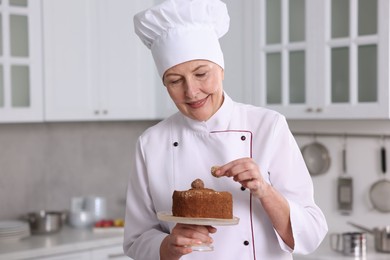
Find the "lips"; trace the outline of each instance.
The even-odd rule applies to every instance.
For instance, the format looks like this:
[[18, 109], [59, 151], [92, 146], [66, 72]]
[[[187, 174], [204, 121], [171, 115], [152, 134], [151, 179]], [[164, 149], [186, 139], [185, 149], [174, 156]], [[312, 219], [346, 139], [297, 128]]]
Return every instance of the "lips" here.
[[201, 107], [206, 103], [208, 96], [205, 98], [194, 102], [190, 102], [186, 103], [189, 104], [187, 105], [194, 109], [196, 109]]

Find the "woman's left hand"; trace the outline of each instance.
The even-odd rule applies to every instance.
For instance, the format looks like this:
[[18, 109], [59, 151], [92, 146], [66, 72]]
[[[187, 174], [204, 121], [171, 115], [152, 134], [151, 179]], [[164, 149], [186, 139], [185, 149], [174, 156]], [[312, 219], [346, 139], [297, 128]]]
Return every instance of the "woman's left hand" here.
[[234, 181], [238, 182], [244, 187], [249, 189], [252, 194], [260, 199], [267, 195], [267, 191], [269, 187], [269, 185], [264, 179], [261, 174], [258, 166], [252, 158], [241, 158], [230, 162], [220, 167], [215, 171], [215, 175], [218, 177], [224, 176], [228, 177], [232, 177]]

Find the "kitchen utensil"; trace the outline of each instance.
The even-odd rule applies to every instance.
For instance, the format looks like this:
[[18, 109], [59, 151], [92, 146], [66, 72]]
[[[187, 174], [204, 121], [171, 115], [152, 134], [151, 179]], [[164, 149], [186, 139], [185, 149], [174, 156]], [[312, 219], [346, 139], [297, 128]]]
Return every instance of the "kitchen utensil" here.
[[70, 212], [69, 215], [69, 225], [75, 228], [87, 228], [92, 227], [95, 222], [95, 218], [93, 213], [89, 211], [78, 211], [76, 212]]
[[366, 234], [361, 232], [348, 232], [346, 233], [334, 233], [330, 234], [331, 246], [332, 250], [339, 252], [347, 256], [361, 257], [366, 255]]
[[88, 211], [92, 213], [94, 218], [94, 221], [98, 221], [106, 218], [107, 217], [106, 206], [106, 199], [102, 197], [93, 196], [89, 196], [85, 198], [85, 210]]
[[71, 212], [75, 213], [79, 212], [79, 215], [86, 215], [86, 213], [81, 213], [80, 212], [85, 212], [83, 211], [89, 212], [92, 214], [95, 222], [106, 218], [107, 216], [106, 204], [106, 200], [104, 197], [92, 196], [87, 196], [85, 197], [76, 197], [72, 198], [71, 203]]
[[374, 235], [375, 250], [379, 252], [390, 253], [390, 226], [378, 227], [376, 227], [373, 229], [368, 228], [361, 225], [350, 222], [347, 223], [353, 226], [370, 234]]
[[346, 215], [350, 214], [352, 210], [353, 198], [353, 182], [352, 177], [347, 174], [346, 157], [346, 150], [345, 145], [342, 151], [342, 165], [343, 171], [342, 175], [338, 178], [337, 197], [338, 203], [338, 208], [341, 213]]
[[322, 144], [316, 141], [313, 142], [304, 146], [301, 150], [305, 162], [310, 174], [313, 176], [319, 175], [324, 173], [327, 172], [330, 166], [331, 161], [329, 153], [326, 147]]
[[390, 212], [390, 200], [387, 198], [390, 198], [390, 181], [385, 177], [386, 175], [386, 150], [384, 146], [381, 149], [381, 156], [380, 154], [381, 162], [381, 167], [384, 178], [383, 179], [376, 182], [371, 185], [369, 193], [370, 197], [370, 200], [374, 208], [381, 212]]
[[63, 224], [66, 218], [67, 213], [64, 211], [50, 211], [40, 210], [42, 211], [28, 213], [24, 218], [29, 222], [31, 233], [36, 234], [45, 234], [59, 232], [57, 231], [61, 230]]

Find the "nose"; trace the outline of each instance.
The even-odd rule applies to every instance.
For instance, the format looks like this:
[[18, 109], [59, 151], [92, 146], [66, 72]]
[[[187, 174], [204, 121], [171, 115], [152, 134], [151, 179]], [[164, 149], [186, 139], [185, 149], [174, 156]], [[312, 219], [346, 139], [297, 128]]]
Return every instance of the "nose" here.
[[199, 88], [197, 84], [194, 80], [190, 79], [188, 79], [187, 78], [186, 83], [185, 93], [188, 98], [195, 98], [198, 92], [199, 92]]

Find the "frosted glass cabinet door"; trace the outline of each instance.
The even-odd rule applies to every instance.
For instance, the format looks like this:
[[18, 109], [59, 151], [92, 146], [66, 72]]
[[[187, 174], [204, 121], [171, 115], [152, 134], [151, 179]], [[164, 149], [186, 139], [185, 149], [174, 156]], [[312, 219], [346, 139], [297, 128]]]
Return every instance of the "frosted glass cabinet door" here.
[[256, 79], [260, 90], [255, 96], [260, 105], [269, 107], [280, 112], [290, 119], [359, 119], [390, 118], [390, 77], [389, 73], [390, 61], [390, 0], [260, 0], [259, 1], [259, 11], [258, 26], [254, 28], [260, 32], [257, 41], [258, 62], [255, 67], [255, 72], [260, 71]]
[[307, 95], [306, 86], [306, 52], [305, 48], [306, 42], [306, 0], [292, 0], [288, 1], [276, 0], [264, 0], [265, 16], [264, 20], [266, 29], [263, 49], [264, 51], [264, 88], [265, 89], [264, 96], [265, 105], [278, 110], [281, 108], [292, 105], [300, 107], [305, 104]]
[[40, 0], [10, 0], [8, 1], [1, 1], [0, 18], [0, 122], [20, 122], [43, 121], [42, 86], [42, 72], [41, 54], [42, 50], [41, 41], [41, 29], [40, 11], [41, 7]]

